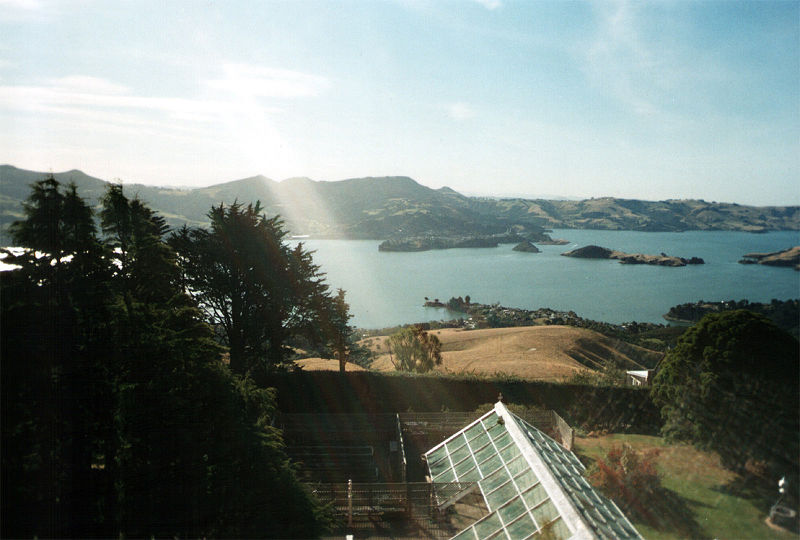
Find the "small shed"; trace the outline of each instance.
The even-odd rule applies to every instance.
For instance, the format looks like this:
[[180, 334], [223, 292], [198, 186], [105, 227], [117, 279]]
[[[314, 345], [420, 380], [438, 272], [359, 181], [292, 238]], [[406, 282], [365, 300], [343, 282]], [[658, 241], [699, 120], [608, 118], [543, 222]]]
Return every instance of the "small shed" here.
[[651, 370], [630, 370], [626, 371], [626, 384], [630, 386], [649, 386], [653, 376], [654, 370], [650, 369]]

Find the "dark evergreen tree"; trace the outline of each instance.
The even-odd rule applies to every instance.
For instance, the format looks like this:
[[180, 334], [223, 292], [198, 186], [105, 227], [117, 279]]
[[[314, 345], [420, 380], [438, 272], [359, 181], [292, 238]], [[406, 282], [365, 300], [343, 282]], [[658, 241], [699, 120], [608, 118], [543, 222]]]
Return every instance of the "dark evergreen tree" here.
[[182, 292], [174, 253], [162, 240], [165, 223], [141, 202], [127, 199], [119, 186], [112, 186], [103, 201], [102, 224], [107, 236], [105, 246], [97, 240], [90, 210], [70, 187], [65, 193], [53, 179], [37, 183], [26, 206], [26, 219], [14, 225], [16, 243], [32, 248], [8, 260], [22, 267], [4, 274], [0, 283], [0, 337], [2, 341], [2, 537], [231, 536], [309, 537], [319, 534], [316, 505], [296, 480], [279, 436], [265, 421], [274, 406], [274, 395], [233, 377], [220, 360], [220, 350], [193, 299]]
[[184, 284], [207, 312], [211, 324], [222, 329], [223, 342], [229, 349], [231, 370], [238, 374], [252, 373], [259, 375], [291, 365], [289, 341], [301, 339], [313, 347], [320, 347], [327, 338], [325, 323], [331, 304], [328, 288], [311, 254], [300, 243], [292, 249], [285, 241], [286, 232], [279, 217], [265, 218], [259, 203], [246, 205], [214, 206], [209, 214], [212, 229], [184, 228], [170, 237], [170, 243], [180, 255]]
[[349, 306], [345, 300], [345, 291], [340, 288], [332, 299], [328, 312], [325, 328], [333, 350], [339, 363], [339, 368], [340, 372], [344, 373], [346, 364], [349, 358], [350, 340], [352, 329], [348, 324], [350, 319]]
[[663, 433], [672, 438], [689, 440], [718, 452], [726, 465], [740, 472], [748, 461], [767, 464], [777, 475], [796, 473], [800, 424], [798, 412], [798, 399], [800, 388], [800, 350], [797, 340], [778, 328], [763, 316], [744, 310], [739, 310], [706, 316], [680, 338], [676, 347], [666, 355], [653, 382], [652, 395], [661, 408], [664, 421]]
[[[66, 536], [72, 530], [93, 531], [101, 520], [94, 511], [100, 505], [104, 484], [91, 463], [99, 448], [107, 403], [103, 403], [107, 391], [96, 353], [102, 346], [107, 325], [110, 293], [106, 285], [108, 276], [102, 250], [96, 238], [91, 209], [79, 198], [73, 185], [64, 193], [58, 183], [51, 177], [33, 185], [32, 195], [25, 205], [26, 219], [12, 224], [14, 242], [28, 249], [7, 259], [22, 268], [3, 274], [1, 291], [3, 431], [3, 487], [4, 527], [36, 526], [47, 536]], [[6, 504], [13, 501], [12, 511]]]

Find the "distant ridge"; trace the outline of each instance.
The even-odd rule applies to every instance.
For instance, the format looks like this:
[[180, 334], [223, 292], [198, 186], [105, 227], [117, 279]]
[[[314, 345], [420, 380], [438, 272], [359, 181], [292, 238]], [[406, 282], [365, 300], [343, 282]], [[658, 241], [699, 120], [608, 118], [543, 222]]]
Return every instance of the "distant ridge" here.
[[[267, 215], [280, 214], [292, 234], [325, 237], [376, 239], [410, 236], [446, 236], [496, 234], [510, 231], [539, 231], [543, 228], [563, 228], [652, 231], [725, 230], [757, 232], [776, 230], [800, 230], [800, 206], [758, 207], [690, 200], [645, 201], [605, 197], [577, 201], [511, 198], [467, 197], [448, 187], [431, 189], [406, 176], [353, 178], [335, 181], [318, 181], [303, 177], [285, 179], [281, 183], [259, 175], [200, 188], [182, 189], [124, 183], [126, 191], [141, 198], [164, 216], [172, 226], [207, 224], [207, 214], [212, 205], [260, 201]], [[28, 197], [32, 183], [51, 173], [21, 169], [8, 165], [0, 165], [0, 236], [6, 244], [8, 224], [22, 217], [22, 201]], [[62, 183], [75, 182], [81, 196], [96, 205], [108, 183], [76, 169], [53, 174]]]

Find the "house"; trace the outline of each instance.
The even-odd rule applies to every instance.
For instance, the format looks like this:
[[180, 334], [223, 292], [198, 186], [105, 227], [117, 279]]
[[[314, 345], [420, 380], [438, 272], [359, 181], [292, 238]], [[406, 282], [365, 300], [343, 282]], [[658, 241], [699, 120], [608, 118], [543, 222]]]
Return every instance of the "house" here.
[[643, 538], [615, 504], [594, 490], [583, 475], [585, 468], [573, 453], [560, 445], [541, 431], [510, 412], [502, 402], [498, 400], [493, 409], [429, 450], [424, 455], [436, 505], [442, 510], [471, 494], [480, 493], [485, 507], [485, 515], [453, 536], [457, 540], [500, 538], [520, 539], [542, 537], [564, 539], [639, 539]]

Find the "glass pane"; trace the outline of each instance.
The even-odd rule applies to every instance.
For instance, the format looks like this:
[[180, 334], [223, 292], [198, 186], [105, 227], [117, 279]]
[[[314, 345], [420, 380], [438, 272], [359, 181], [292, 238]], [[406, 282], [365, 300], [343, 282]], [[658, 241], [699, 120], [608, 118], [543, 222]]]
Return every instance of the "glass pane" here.
[[486, 424], [486, 430], [493, 439], [494, 439], [503, 434], [507, 432], [505, 426], [495, 423], [490, 424]]
[[496, 412], [492, 411], [491, 415], [481, 421], [485, 427], [488, 427], [497, 423], [498, 416]]
[[504, 504], [508, 501], [518, 496], [518, 492], [512, 482], [509, 482], [490, 493], [486, 497], [486, 502], [491, 509], [495, 509]]
[[491, 443], [474, 453], [479, 464], [489, 457], [496, 455], [495, 447]]
[[454, 473], [452, 469], [448, 468], [442, 473], [434, 478], [433, 481], [436, 483], [446, 483], [455, 481], [455, 477]]
[[521, 514], [527, 510], [521, 497], [517, 497], [509, 503], [497, 510], [504, 523], [508, 524], [515, 519]]
[[469, 445], [474, 452], [484, 447], [489, 443], [490, 439], [488, 435], [485, 431], [481, 431], [479, 435], [471, 440], [470, 439]]
[[499, 517], [496, 513], [492, 513], [484, 519], [474, 524], [474, 528], [479, 538], [485, 538], [502, 527]]
[[515, 481], [520, 491], [524, 492], [524, 491], [537, 482], [537, 478], [532, 470], [528, 469], [516, 477], [515, 476]]
[[523, 471], [529, 468], [528, 463], [521, 455], [511, 462], [507, 462], [507, 466], [512, 476], [514, 476]]
[[564, 540], [570, 537], [571, 533], [563, 519], [559, 518], [558, 519], [546, 525], [546, 529], [549, 530], [550, 538], [553, 538], [555, 540]]
[[508, 475], [502, 468], [490, 475], [481, 481], [481, 487], [483, 491], [487, 494], [506, 482], [510, 479]]
[[463, 434], [461, 434], [451, 441], [446, 444], [447, 449], [451, 455], [458, 449], [466, 444], [466, 440], [464, 438]]
[[445, 448], [446, 447], [442, 446], [435, 451], [427, 455], [427, 461], [429, 464], [433, 464], [446, 457], [447, 453]]
[[481, 434], [485, 433], [485, 432], [480, 422], [479, 422], [474, 425], [466, 430], [464, 433], [466, 440], [470, 440]]
[[550, 500], [548, 500], [532, 510], [535, 520], [541, 525], [549, 522], [558, 517], [558, 511]]
[[502, 449], [512, 442], [510, 434], [506, 431], [499, 436], [494, 438], [495, 445], [498, 449]]
[[478, 482], [481, 478], [480, 474], [477, 468], [474, 468], [462, 474], [459, 474], [459, 482]]
[[459, 478], [467, 471], [475, 467], [475, 463], [471, 456], [467, 456], [466, 458], [455, 466], [455, 470], [456, 474]]
[[502, 529], [485, 539], [488, 540], [504, 540], [508, 538], [504, 530]]
[[532, 508], [536, 506], [549, 496], [541, 484], [538, 484], [532, 488], [532, 489], [525, 493], [523, 495], [528, 506]]
[[[504, 460], [504, 461], [508, 463], [521, 454], [516, 444], [514, 444], [502, 449], [500, 453]], [[503, 445], [498, 444], [498, 448], [502, 448]]]
[[475, 534], [472, 527], [466, 529], [452, 538], [452, 540], [475, 540], [476, 538]]
[[525, 538], [536, 531], [536, 527], [529, 514], [525, 513], [521, 518], [507, 525], [506, 528], [511, 538], [516, 539], [520, 539]]
[[499, 456], [492, 454], [487, 460], [479, 464], [480, 469], [484, 476], [488, 476], [502, 466], [502, 462]]
[[450, 467], [450, 463], [445, 454], [444, 458], [437, 461], [433, 463], [430, 463], [429, 468], [432, 476], [436, 476], [445, 470]]
[[461, 461], [466, 457], [470, 455], [469, 448], [465, 445], [454, 451], [456, 452], [451, 452], [451, 458], [453, 463], [456, 464]]

